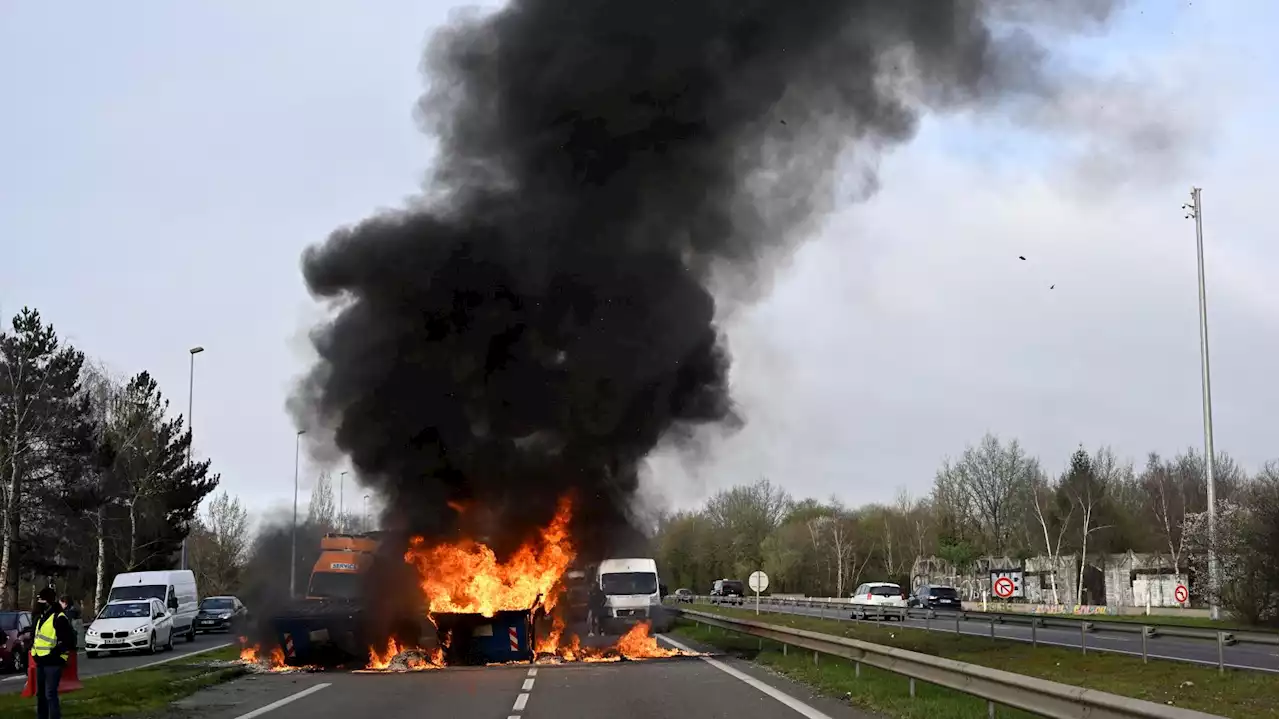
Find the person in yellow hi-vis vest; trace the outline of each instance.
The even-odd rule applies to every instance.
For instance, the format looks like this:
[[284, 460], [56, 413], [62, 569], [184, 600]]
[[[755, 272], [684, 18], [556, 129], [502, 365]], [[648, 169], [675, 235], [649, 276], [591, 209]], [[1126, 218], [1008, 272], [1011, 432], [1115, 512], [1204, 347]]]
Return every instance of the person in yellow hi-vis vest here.
[[47, 586], [38, 593], [38, 616], [35, 622], [35, 631], [30, 655], [36, 666], [37, 719], [62, 719], [58, 692], [63, 670], [66, 665], [70, 652], [74, 651], [77, 643], [71, 624], [64, 611], [53, 588]]

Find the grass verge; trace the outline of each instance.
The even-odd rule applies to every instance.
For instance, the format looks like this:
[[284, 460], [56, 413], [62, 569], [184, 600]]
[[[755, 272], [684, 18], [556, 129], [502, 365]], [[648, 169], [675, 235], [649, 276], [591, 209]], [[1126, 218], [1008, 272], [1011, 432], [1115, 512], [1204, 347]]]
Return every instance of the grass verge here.
[[[103, 676], [83, 678], [84, 689], [61, 694], [62, 715], [67, 719], [78, 719], [138, 715], [162, 709], [174, 701], [190, 695], [200, 690], [241, 676], [245, 671], [239, 667], [210, 667], [208, 662], [233, 660], [238, 657], [239, 647], [228, 647], [221, 649], [197, 654], [160, 665]], [[17, 692], [0, 695], [0, 719], [29, 719], [35, 712], [35, 698], [21, 698]]]
[[[749, 611], [700, 605], [697, 610], [868, 641], [1059, 682], [1240, 719], [1278, 717], [1276, 698], [1280, 682], [1275, 674], [1230, 669], [1220, 677], [1216, 668], [1155, 659], [1144, 665], [1139, 657], [1097, 652], [1083, 656], [1075, 650], [970, 636], [913, 630], [784, 614], [755, 615]], [[966, 713], [920, 713], [906, 694], [907, 679], [894, 676], [865, 682], [854, 679], [850, 662], [824, 656], [814, 669], [812, 653], [792, 652], [784, 657], [767, 643], [756, 659], [820, 689], [842, 696], [848, 691], [853, 703], [896, 717], [952, 716], [967, 717]], [[744, 641], [749, 650], [758, 651], [758, 639], [703, 628], [693, 639], [707, 642], [731, 652], [742, 648], [730, 641]], [[918, 697], [938, 693], [941, 701], [955, 702], [957, 712], [967, 711], [964, 700], [974, 703], [985, 717], [985, 702], [970, 699], [951, 691], [917, 682]], [[1018, 716], [1011, 710], [1002, 710], [1000, 716]], [[700, 631], [683, 623], [681, 631]], [[868, 667], [863, 667], [863, 677], [868, 677]]]

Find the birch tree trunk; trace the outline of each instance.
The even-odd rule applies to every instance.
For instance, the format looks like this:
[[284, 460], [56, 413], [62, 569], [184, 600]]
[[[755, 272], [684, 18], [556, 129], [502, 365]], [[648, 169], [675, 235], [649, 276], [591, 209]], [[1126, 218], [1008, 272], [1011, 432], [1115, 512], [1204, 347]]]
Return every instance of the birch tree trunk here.
[[99, 507], [97, 511], [97, 552], [94, 611], [96, 615], [104, 603], [105, 579], [106, 564], [105, 559], [106, 548], [105, 529], [105, 507]]

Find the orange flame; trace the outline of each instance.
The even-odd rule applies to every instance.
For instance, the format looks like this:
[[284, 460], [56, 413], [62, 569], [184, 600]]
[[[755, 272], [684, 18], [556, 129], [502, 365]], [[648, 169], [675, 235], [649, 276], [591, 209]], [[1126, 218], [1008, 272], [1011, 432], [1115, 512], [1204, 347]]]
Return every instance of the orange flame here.
[[401, 650], [398, 644], [394, 639], [389, 639], [385, 652], [381, 653], [374, 648], [370, 646], [370, 661], [367, 668], [372, 669], [385, 669], [390, 666], [392, 660], [399, 654]]
[[617, 648], [620, 654], [630, 659], [671, 657], [681, 654], [679, 650], [660, 647], [656, 639], [650, 635], [650, 627], [648, 623], [638, 623], [617, 641]]
[[239, 658], [241, 663], [259, 665], [273, 672], [291, 671], [290, 667], [285, 664], [283, 651], [278, 647], [274, 648], [264, 657], [259, 645], [250, 645], [243, 643]]
[[[370, 661], [365, 670], [388, 670], [393, 662], [402, 652], [409, 651], [409, 647], [402, 647], [393, 639], [389, 639], [385, 651], [379, 652], [375, 647], [370, 647]], [[409, 670], [422, 670], [439, 668], [444, 665], [443, 649], [434, 648], [425, 659], [415, 654], [405, 658], [405, 664]], [[422, 653], [421, 650], [413, 650], [417, 653]]]
[[406, 561], [415, 566], [418, 572], [420, 585], [432, 613], [469, 613], [491, 617], [498, 611], [528, 609], [539, 603], [547, 610], [553, 609], [556, 599], [554, 589], [574, 557], [568, 531], [572, 504], [567, 500], [562, 500], [554, 519], [535, 541], [526, 543], [505, 563], [498, 561], [493, 551], [485, 545], [469, 540], [450, 545], [427, 546], [423, 538], [414, 538], [405, 556]]

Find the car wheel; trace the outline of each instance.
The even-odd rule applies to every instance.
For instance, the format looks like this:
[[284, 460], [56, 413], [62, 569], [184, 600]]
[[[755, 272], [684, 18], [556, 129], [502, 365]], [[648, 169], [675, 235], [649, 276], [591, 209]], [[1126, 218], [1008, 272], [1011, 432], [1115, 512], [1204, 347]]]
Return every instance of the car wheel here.
[[170, 628], [167, 639], [164, 649], [167, 651], [173, 651], [174, 647], [174, 640], [172, 628]]
[[196, 632], [194, 620], [190, 626], [186, 639], [187, 638], [188, 643], [192, 643], [196, 641]]
[[20, 647], [16, 647], [11, 654], [10, 661], [10, 668], [16, 673], [25, 673], [28, 661], [26, 651]]
[[155, 654], [157, 650], [156, 639], [156, 635], [153, 629], [150, 638], [149, 644], [146, 650], [146, 654]]

